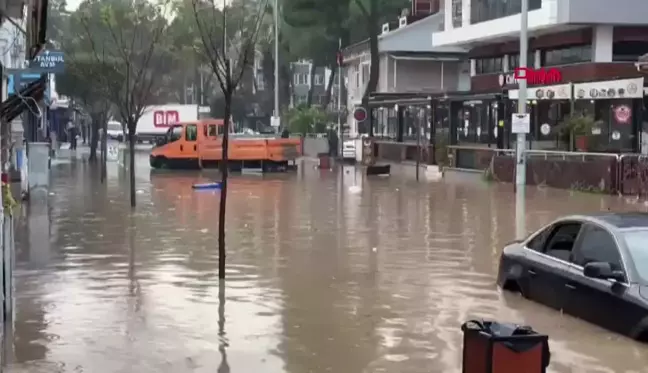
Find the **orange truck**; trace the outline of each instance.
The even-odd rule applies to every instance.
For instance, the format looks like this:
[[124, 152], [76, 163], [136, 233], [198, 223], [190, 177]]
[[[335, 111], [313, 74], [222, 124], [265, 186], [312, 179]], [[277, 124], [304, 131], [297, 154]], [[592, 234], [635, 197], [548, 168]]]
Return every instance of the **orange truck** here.
[[[163, 138], [159, 139], [150, 154], [150, 165], [154, 168], [187, 169], [218, 167], [222, 159], [222, 139], [224, 132], [223, 119], [203, 119], [193, 122], [179, 123], [170, 127]], [[245, 168], [256, 168], [265, 171], [283, 171], [288, 168], [289, 162], [294, 161], [302, 155], [302, 138], [254, 137], [230, 133], [229, 139], [228, 162], [230, 170], [239, 171]]]

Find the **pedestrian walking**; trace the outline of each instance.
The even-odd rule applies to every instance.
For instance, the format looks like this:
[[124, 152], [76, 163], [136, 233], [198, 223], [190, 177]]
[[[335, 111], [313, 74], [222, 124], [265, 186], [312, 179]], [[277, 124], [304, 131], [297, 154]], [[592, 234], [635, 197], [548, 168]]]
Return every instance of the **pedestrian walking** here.
[[77, 146], [77, 133], [76, 128], [73, 122], [72, 121], [68, 121], [67, 128], [70, 145], [70, 149], [72, 150], [76, 150]]

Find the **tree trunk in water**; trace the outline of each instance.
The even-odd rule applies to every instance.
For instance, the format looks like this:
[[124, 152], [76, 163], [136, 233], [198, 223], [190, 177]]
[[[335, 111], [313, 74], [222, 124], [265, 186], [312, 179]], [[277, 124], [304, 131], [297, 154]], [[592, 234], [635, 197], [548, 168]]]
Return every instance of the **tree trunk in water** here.
[[129, 155], [128, 153], [129, 161], [130, 197], [130, 203], [132, 208], [136, 208], [136, 199], [135, 176], [135, 164], [134, 160], [135, 146], [135, 125], [130, 123], [128, 125], [128, 141]]
[[367, 19], [367, 24], [369, 36], [370, 62], [370, 71], [368, 83], [363, 96], [362, 105], [368, 112], [368, 117], [365, 123], [368, 123], [369, 127], [367, 132], [371, 138], [373, 135], [373, 116], [368, 104], [369, 95], [376, 91], [379, 77], [379, 57], [377, 23], [378, 18], [377, 13], [377, 0], [369, 0], [369, 13]]
[[91, 120], [90, 129], [91, 130], [90, 137], [90, 152], [89, 161], [93, 162], [97, 160], [97, 151], [99, 140], [99, 128], [100, 124], [97, 116], [91, 116]]
[[102, 184], [106, 180], [107, 176], [107, 124], [108, 120], [105, 114], [102, 118], [102, 124], [103, 132], [102, 130], [103, 135], [101, 139], [101, 152], [102, 156], [101, 163], [101, 178]]
[[309, 81], [310, 85], [307, 97], [307, 101], [306, 103], [307, 107], [311, 107], [313, 102], [313, 98], [315, 87], [315, 78], [317, 66], [314, 64], [312, 64], [309, 76]]
[[322, 109], [327, 109], [330, 104], [332, 93], [332, 88], [335, 81], [337, 69], [332, 67], [328, 82], [327, 83], [326, 90], [323, 103], [322, 105]]
[[225, 243], [226, 208], [228, 179], [228, 164], [229, 134], [230, 118], [232, 98], [232, 92], [225, 92], [225, 101], [224, 132], [222, 144], [222, 157], [220, 167], [222, 177], [221, 182], [221, 188], [219, 208], [218, 242], [218, 258], [219, 262], [218, 271], [218, 275], [219, 279], [225, 279], [226, 250]]

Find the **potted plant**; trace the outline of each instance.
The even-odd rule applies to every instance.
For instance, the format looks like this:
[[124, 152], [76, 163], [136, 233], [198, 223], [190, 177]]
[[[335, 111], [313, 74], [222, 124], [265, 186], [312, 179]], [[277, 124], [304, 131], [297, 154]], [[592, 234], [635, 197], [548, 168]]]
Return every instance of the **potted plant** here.
[[560, 138], [567, 142], [569, 151], [587, 151], [589, 145], [588, 140], [592, 132], [592, 128], [594, 128], [597, 123], [592, 116], [580, 114], [567, 116], [559, 125], [559, 130]]

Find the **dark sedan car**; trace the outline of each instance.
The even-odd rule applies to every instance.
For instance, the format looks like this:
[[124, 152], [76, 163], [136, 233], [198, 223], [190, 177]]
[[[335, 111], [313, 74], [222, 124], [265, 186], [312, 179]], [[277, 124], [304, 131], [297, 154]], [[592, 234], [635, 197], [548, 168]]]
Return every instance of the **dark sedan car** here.
[[648, 214], [634, 213], [608, 214], [568, 216], [555, 221], [531, 235], [524, 241], [511, 244], [504, 248], [500, 260], [497, 284], [505, 290], [519, 291], [525, 297], [611, 330], [648, 343]]

